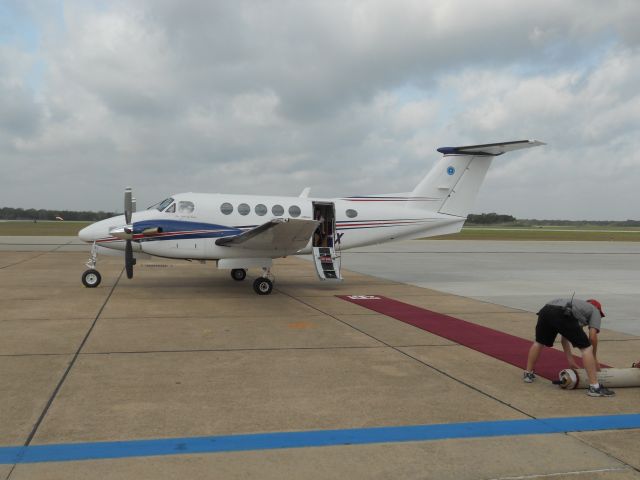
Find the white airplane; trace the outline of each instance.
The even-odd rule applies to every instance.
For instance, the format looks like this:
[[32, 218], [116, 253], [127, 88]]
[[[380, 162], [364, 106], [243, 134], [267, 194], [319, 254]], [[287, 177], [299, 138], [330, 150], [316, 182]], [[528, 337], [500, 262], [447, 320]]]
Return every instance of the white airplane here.
[[472, 206], [485, 175], [494, 157], [510, 151], [542, 145], [539, 141], [525, 140], [481, 145], [438, 148], [443, 156], [411, 192], [338, 198], [309, 198], [307, 187], [299, 197], [187, 193], [174, 195], [144, 211], [136, 212], [130, 187], [125, 190], [125, 214], [94, 223], [78, 232], [81, 240], [92, 244], [91, 255], [81, 279], [86, 287], [97, 287], [102, 279], [96, 268], [98, 246], [125, 251], [126, 277], [133, 278], [134, 251], [159, 257], [216, 262], [217, 268], [231, 270], [231, 277], [238, 281], [244, 280], [248, 268], [262, 268], [262, 274], [252, 284], [256, 293], [266, 295], [273, 291], [273, 278], [270, 271], [274, 258], [312, 253], [319, 279], [340, 281], [340, 250], [397, 240], [419, 238], [456, 233], [460, 231]]

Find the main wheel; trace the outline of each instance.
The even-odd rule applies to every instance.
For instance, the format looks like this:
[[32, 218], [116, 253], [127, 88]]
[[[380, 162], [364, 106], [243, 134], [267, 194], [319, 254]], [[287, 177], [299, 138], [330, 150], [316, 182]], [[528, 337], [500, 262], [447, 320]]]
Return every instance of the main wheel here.
[[253, 284], [254, 289], [257, 294], [262, 295], [267, 295], [271, 293], [273, 289], [273, 283], [269, 279], [264, 277], [260, 277], [255, 280]]
[[242, 269], [232, 269], [231, 272], [231, 277], [236, 281], [243, 281], [246, 277], [246, 270]]
[[86, 288], [95, 288], [100, 284], [101, 280], [101, 275], [97, 270], [93, 269], [89, 269], [84, 272], [82, 276], [82, 282]]

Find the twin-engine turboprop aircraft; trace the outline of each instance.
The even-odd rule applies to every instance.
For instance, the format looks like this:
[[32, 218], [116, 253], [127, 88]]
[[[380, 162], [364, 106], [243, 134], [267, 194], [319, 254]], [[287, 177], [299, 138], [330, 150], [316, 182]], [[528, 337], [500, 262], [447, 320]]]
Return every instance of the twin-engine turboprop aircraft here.
[[437, 149], [444, 155], [411, 192], [338, 198], [308, 198], [308, 188], [298, 197], [185, 193], [174, 195], [143, 211], [135, 212], [131, 189], [125, 191], [124, 214], [94, 223], [78, 233], [82, 240], [93, 244], [87, 270], [81, 275], [85, 287], [97, 287], [102, 279], [96, 268], [97, 246], [124, 251], [127, 277], [132, 279], [135, 262], [134, 253], [139, 252], [159, 257], [216, 262], [217, 268], [230, 270], [233, 280], [244, 281], [248, 268], [262, 268], [262, 275], [253, 282], [254, 291], [261, 295], [271, 294], [273, 287], [273, 277], [270, 272], [273, 259], [291, 255], [312, 254], [320, 280], [340, 281], [340, 250], [397, 240], [456, 233], [460, 231], [493, 158], [506, 152], [545, 144], [534, 140], [508, 142]]

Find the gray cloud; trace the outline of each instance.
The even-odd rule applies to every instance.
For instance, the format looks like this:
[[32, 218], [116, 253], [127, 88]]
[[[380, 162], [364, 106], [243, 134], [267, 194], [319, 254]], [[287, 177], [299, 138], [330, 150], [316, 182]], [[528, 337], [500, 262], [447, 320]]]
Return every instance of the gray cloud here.
[[[120, 208], [122, 187], [132, 183], [143, 205], [180, 190], [295, 194], [309, 184], [318, 195], [407, 191], [437, 158], [437, 146], [538, 137], [550, 146], [497, 160], [479, 197], [478, 211], [489, 209], [526, 217], [609, 218], [637, 217], [635, 187], [639, 174], [637, 121], [640, 62], [637, 31], [639, 12], [634, 2], [544, 2], [531, 5], [497, 1], [399, 2], [181, 2], [152, 0], [135, 2], [111, 2], [98, 8], [88, 2], [68, 2], [61, 13], [27, 7], [42, 42], [35, 53], [9, 43], [0, 57], [0, 141], [4, 147], [0, 161], [12, 174], [12, 181], [0, 180], [1, 203], [14, 206], [107, 209]], [[45, 65], [38, 88], [29, 87], [31, 66], [38, 61]], [[32, 167], [28, 176], [21, 172], [25, 165]]]

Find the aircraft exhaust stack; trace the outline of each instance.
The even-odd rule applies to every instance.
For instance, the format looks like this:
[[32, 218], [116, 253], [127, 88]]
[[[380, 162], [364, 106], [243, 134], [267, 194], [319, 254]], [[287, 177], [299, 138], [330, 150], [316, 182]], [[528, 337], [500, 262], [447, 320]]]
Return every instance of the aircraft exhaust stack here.
[[148, 228], [143, 230], [142, 233], [143, 236], [154, 236], [162, 233], [163, 231], [162, 227], [151, 227], [153, 228]]

